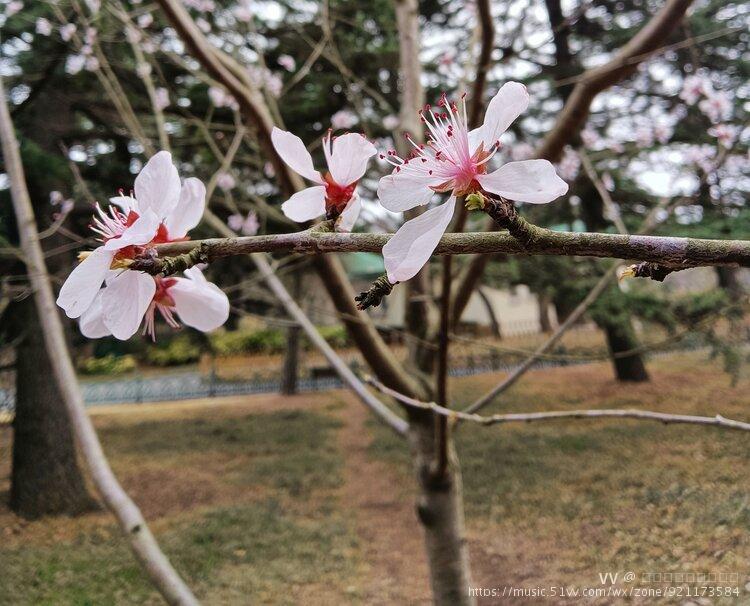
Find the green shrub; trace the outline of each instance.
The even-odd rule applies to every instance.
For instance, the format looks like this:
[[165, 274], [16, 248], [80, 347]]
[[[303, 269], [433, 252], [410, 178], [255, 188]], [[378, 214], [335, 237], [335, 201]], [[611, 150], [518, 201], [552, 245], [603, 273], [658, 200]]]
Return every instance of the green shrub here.
[[[348, 334], [344, 326], [340, 325], [334, 325], [332, 326], [326, 326], [318, 327], [318, 331], [322, 335], [329, 345], [335, 349], [347, 348], [350, 344]], [[311, 346], [308, 342], [307, 344], [308, 348]]]
[[162, 367], [183, 365], [197, 362], [200, 358], [200, 348], [191, 338], [189, 334], [181, 334], [160, 345], [157, 345], [147, 349], [145, 356], [146, 360], [149, 364]]
[[116, 356], [109, 354], [99, 358], [92, 357], [84, 359], [79, 362], [79, 369], [82, 374], [91, 375], [97, 375], [101, 374], [110, 375], [123, 374], [135, 370], [137, 366], [135, 357], [131, 355]]
[[285, 333], [278, 329], [270, 328], [252, 331], [242, 330], [211, 334], [209, 338], [214, 351], [219, 355], [231, 355], [243, 353], [278, 353], [284, 350], [286, 342]]

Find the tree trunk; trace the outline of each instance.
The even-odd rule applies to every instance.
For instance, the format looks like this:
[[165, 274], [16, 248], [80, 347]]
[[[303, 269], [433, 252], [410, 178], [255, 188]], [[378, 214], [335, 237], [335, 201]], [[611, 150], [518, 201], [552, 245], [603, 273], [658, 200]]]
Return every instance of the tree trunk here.
[[739, 268], [727, 266], [719, 266], [715, 268], [720, 287], [726, 291], [731, 302], [736, 303], [740, 301], [745, 294], [745, 290], [739, 276]]
[[87, 489], [83, 474], [79, 468], [71, 425], [49, 361], [33, 298], [28, 298], [15, 305], [13, 317], [26, 331], [17, 348], [16, 397], [10, 503], [11, 509], [23, 517], [32, 518], [53, 514], [77, 515], [97, 507]]
[[298, 369], [299, 348], [300, 340], [300, 327], [296, 325], [288, 327], [287, 332], [286, 350], [284, 360], [282, 375], [281, 393], [285, 395], [292, 395], [297, 393]]
[[640, 352], [625, 356], [616, 356], [615, 354], [626, 352], [637, 348], [641, 345], [636, 337], [630, 316], [620, 320], [603, 323], [602, 327], [605, 332], [616, 376], [619, 381], [636, 382], [644, 382], [650, 379]]
[[448, 466], [442, 477], [435, 477], [433, 466], [436, 460], [435, 419], [431, 414], [412, 415], [410, 433], [419, 492], [417, 513], [424, 532], [430, 575], [433, 603], [438, 606], [473, 606], [477, 601], [469, 594], [472, 586], [464, 519], [462, 482], [459, 464], [452, 438], [448, 436]]
[[539, 319], [541, 331], [546, 334], [552, 332], [553, 328], [552, 321], [550, 315], [550, 309], [552, 298], [549, 293], [545, 292], [537, 295], [539, 310]]

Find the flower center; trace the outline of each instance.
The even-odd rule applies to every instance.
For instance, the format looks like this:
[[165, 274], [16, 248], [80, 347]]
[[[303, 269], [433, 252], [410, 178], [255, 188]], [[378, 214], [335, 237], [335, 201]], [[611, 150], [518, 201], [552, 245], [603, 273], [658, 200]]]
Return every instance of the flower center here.
[[326, 210], [328, 215], [333, 215], [338, 216], [343, 211], [350, 200], [356, 188], [357, 182], [344, 186], [336, 183], [330, 173], [326, 173], [324, 177], [326, 195], [325, 193]]

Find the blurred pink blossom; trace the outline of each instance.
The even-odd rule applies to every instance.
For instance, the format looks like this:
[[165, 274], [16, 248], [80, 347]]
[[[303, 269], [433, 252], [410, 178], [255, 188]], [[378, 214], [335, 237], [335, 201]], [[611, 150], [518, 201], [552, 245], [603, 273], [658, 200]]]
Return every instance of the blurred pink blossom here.
[[574, 181], [578, 174], [581, 162], [579, 154], [569, 147], [566, 148], [560, 161], [557, 165], [557, 172], [562, 179], [569, 182]]
[[717, 123], [726, 120], [730, 117], [732, 107], [732, 103], [728, 94], [722, 91], [715, 91], [706, 96], [699, 104], [699, 108], [713, 123]]
[[286, 70], [290, 72], [294, 71], [296, 67], [296, 62], [293, 57], [287, 54], [283, 54], [278, 57], [278, 64]]
[[39, 17], [36, 21], [35, 26], [35, 30], [37, 34], [44, 36], [49, 36], [52, 32], [52, 26], [48, 19], [43, 17]]
[[70, 41], [73, 35], [76, 31], [76, 27], [73, 23], [69, 23], [60, 27], [59, 31], [61, 39], [64, 41]]
[[343, 129], [348, 129], [355, 125], [358, 121], [357, 117], [351, 110], [343, 109], [335, 113], [331, 118], [331, 125], [334, 130]]
[[155, 103], [158, 110], [163, 110], [170, 105], [169, 94], [167, 88], [160, 87], [155, 89]]
[[231, 174], [226, 172], [222, 172], [217, 176], [216, 185], [225, 192], [227, 192], [234, 188], [236, 184], [236, 182], [234, 178]]
[[717, 138], [718, 142], [725, 147], [731, 147], [737, 136], [738, 127], [723, 123], [712, 127], [708, 131], [709, 134]]
[[683, 87], [679, 95], [688, 105], [694, 105], [706, 91], [710, 90], [710, 82], [704, 77], [700, 75], [692, 75], [684, 78]]

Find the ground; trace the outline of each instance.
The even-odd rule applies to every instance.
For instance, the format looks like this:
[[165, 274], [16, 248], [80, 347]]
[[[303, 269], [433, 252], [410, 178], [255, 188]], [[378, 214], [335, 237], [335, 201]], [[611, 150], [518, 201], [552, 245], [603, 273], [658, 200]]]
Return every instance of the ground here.
[[[345, 391], [295, 396], [257, 396], [192, 402], [99, 408], [91, 412], [116, 474], [143, 510], [164, 549], [205, 604], [418, 604], [428, 602], [427, 569], [414, 509], [413, 485], [406, 447]], [[466, 494], [467, 524], [475, 585], [484, 587], [599, 586], [599, 572], [739, 573], [741, 595], [712, 604], [750, 603], [744, 588], [750, 554], [750, 475], [744, 472], [750, 450], [749, 434], [710, 428], [638, 422], [574, 421], [493, 427], [462, 426], [457, 434]], [[76, 519], [21, 520], [6, 510], [11, 430], [0, 427], [0, 604], [138, 604], [161, 603], [128, 553], [110, 516], [105, 511]], [[652, 383], [624, 386], [613, 381], [607, 363], [532, 372], [493, 408], [514, 411], [596, 407], [634, 407], [750, 419], [747, 378], [733, 387], [718, 365], [699, 353], [652, 360]], [[460, 378], [450, 385], [456, 402], [467, 402], [501, 378], [499, 374]], [[501, 604], [540, 603], [539, 598], [482, 601]], [[656, 600], [631, 599], [628, 603], [660, 603]], [[541, 603], [569, 604], [577, 602], [551, 599]], [[585, 603], [618, 604], [613, 598]], [[689, 603], [685, 598], [663, 603]]]

